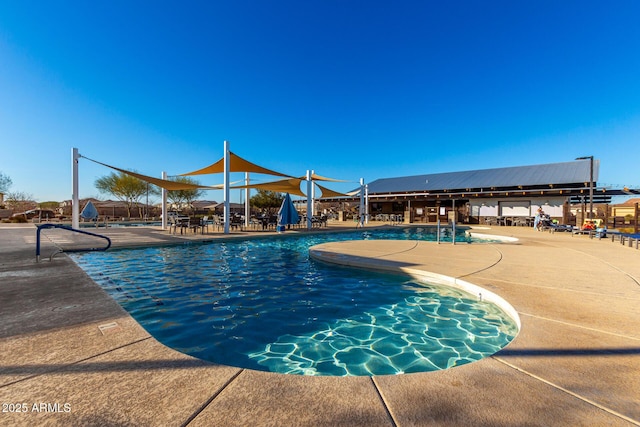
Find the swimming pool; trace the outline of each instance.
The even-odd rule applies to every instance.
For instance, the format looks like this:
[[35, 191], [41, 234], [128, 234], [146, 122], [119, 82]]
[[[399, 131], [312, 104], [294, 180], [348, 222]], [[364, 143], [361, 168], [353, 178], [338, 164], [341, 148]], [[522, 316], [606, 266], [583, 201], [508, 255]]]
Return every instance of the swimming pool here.
[[494, 353], [511, 341], [517, 333], [516, 323], [496, 306], [452, 288], [418, 282], [403, 276], [332, 266], [308, 259], [308, 247], [329, 241], [361, 239], [436, 239], [430, 228], [416, 228], [319, 234], [204, 243], [74, 254], [75, 261], [161, 343], [183, 352], [216, 363], [259, 370], [304, 375], [380, 375], [439, 370], [475, 361]]

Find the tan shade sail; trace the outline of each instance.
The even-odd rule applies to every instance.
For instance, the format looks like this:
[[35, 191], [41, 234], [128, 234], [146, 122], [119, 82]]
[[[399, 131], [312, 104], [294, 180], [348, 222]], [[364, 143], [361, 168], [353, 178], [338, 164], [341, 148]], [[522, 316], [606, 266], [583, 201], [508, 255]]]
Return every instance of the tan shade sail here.
[[302, 180], [295, 178], [290, 178], [288, 179], [265, 183], [252, 184], [240, 186], [231, 187], [231, 189], [239, 189], [248, 188], [287, 193], [303, 197], [307, 197], [300, 189], [300, 184]]
[[202, 189], [222, 189], [224, 185], [206, 186], [179, 182], [152, 177], [122, 169], [87, 158], [83, 156], [86, 159], [107, 167], [132, 176], [158, 186], [167, 190], [179, 190]]
[[[325, 177], [318, 175], [314, 173], [315, 174], [311, 174], [311, 179], [314, 181], [319, 181], [338, 182], [351, 182], [347, 180], [342, 180]], [[300, 177], [300, 179], [306, 181], [306, 176], [302, 176], [304, 177]]]
[[[229, 152], [230, 158], [229, 157], [230, 168], [230, 172], [249, 172], [265, 174], [286, 177], [291, 177], [288, 175], [284, 174], [265, 168], [248, 161], [236, 155], [232, 152]], [[223, 173], [224, 171], [224, 157], [218, 161], [210, 165], [198, 170], [181, 174], [181, 176], [185, 176], [206, 174]]]
[[343, 197], [349, 197], [347, 196], [349, 195], [332, 190], [331, 190], [316, 183], [315, 184], [321, 191], [322, 192], [321, 197], [318, 198], [321, 199], [326, 198]]
[[312, 180], [321, 181], [340, 182], [348, 182], [350, 181], [336, 179], [332, 178], [324, 177], [313, 173], [311, 176]]
[[[306, 177], [302, 178], [296, 178], [258, 166], [230, 152], [230, 166], [231, 172], [252, 172], [286, 177], [287, 179], [271, 182], [230, 187], [234, 189], [253, 188], [292, 194], [302, 197], [308, 197], [300, 189], [300, 182], [306, 181]], [[211, 186], [184, 183], [152, 177], [115, 167], [83, 156], [85, 158], [96, 163], [132, 176], [160, 187], [169, 190], [207, 189], [214, 190], [223, 189], [223, 184], [219, 184]], [[224, 172], [224, 158], [215, 163], [199, 170], [179, 175], [183, 176], [219, 173]], [[347, 197], [347, 194], [334, 191], [315, 183], [321, 189], [322, 193], [320, 198]], [[337, 182], [350, 182], [320, 176], [313, 173], [312, 178], [314, 180]]]

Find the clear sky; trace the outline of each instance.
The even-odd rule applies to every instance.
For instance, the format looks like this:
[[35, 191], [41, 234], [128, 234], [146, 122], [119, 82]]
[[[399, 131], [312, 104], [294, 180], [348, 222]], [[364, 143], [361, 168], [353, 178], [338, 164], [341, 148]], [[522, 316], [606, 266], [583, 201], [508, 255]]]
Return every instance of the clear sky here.
[[[39, 201], [71, 199], [71, 149], [76, 146], [83, 156], [148, 175], [177, 174], [201, 168], [221, 158], [225, 139], [236, 154], [270, 169], [301, 176], [310, 168], [318, 174], [353, 181], [326, 186], [339, 191], [352, 190], [361, 176], [367, 183], [377, 178], [568, 161], [590, 154], [601, 160], [599, 184], [640, 187], [640, 1], [618, 1], [372, 1], [321, 0], [269, 1], [21, 1], [0, 0], [0, 171], [13, 179], [12, 191], [26, 192]], [[112, 171], [83, 159], [80, 163], [80, 197], [100, 196], [93, 182]], [[199, 176], [202, 184], [221, 184], [221, 175]], [[213, 191], [205, 198], [221, 202], [221, 191]]]

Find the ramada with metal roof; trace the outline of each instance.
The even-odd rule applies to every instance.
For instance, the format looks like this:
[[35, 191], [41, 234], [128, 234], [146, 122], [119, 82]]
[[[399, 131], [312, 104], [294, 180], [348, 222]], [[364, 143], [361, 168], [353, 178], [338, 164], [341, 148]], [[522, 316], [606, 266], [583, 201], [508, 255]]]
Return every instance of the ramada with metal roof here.
[[[504, 224], [528, 224], [523, 219], [531, 219], [540, 208], [547, 214], [565, 224], [572, 222], [581, 224], [591, 207], [591, 202], [610, 204], [612, 196], [640, 194], [640, 190], [625, 188], [621, 189], [598, 187], [600, 161], [589, 157], [566, 162], [417, 175], [376, 179], [365, 186], [365, 209], [370, 218], [392, 214], [406, 222], [433, 222], [437, 220], [450, 220], [453, 214], [458, 221], [473, 223], [487, 222], [492, 218], [505, 218]], [[356, 202], [360, 196], [360, 189], [355, 189], [349, 198], [322, 198], [326, 202]]]
[[[570, 221], [576, 211], [570, 205], [577, 204], [583, 205], [576, 210], [584, 216], [587, 203], [610, 203], [613, 195], [635, 194], [636, 190], [607, 189], [597, 186], [600, 162], [596, 159], [587, 158], [557, 163], [428, 174], [378, 179], [367, 184], [366, 193], [369, 214], [403, 214], [405, 222], [431, 222], [437, 219], [447, 219], [454, 210], [459, 221], [478, 223], [493, 217], [506, 217], [512, 220], [534, 216], [538, 209], [564, 222]], [[593, 199], [589, 198], [593, 191]]]
[[[407, 196], [412, 195], [435, 196], [444, 194], [468, 197], [506, 196], [508, 192], [512, 196], [522, 196], [534, 190], [538, 195], [544, 194], [571, 195], [583, 194], [589, 189], [591, 177], [591, 164], [590, 159], [557, 163], [454, 172], [440, 173], [378, 179], [368, 184], [368, 193], [369, 197]], [[593, 160], [593, 185], [595, 186], [598, 178], [599, 160]]]

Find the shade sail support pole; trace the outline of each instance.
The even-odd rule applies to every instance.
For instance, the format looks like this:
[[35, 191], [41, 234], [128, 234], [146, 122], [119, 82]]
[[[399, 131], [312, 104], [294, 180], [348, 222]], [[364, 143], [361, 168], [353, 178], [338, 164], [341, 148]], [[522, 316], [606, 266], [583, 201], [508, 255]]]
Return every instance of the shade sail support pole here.
[[311, 188], [312, 200], [312, 216], [315, 215], [316, 211], [316, 187], [317, 186], [313, 185], [313, 175], [315, 174], [315, 170], [311, 170], [311, 174], [312, 184]]
[[230, 226], [230, 200], [229, 202], [230, 194], [230, 166], [229, 143], [225, 139], [224, 144], [224, 180], [223, 178], [224, 192], [223, 198], [224, 204], [224, 234], [229, 234]]
[[250, 222], [250, 188], [248, 187], [250, 184], [250, 174], [249, 172], [245, 172], [245, 184], [248, 188], [245, 188], [245, 227], [248, 229]]
[[368, 184], [365, 184], [364, 188], [365, 192], [365, 223], [368, 224], [369, 216], [369, 205], [368, 188]]
[[312, 189], [313, 185], [311, 177], [313, 171], [307, 170], [306, 178], [307, 182], [307, 192], [306, 190], [307, 198], [307, 229], [311, 230], [312, 226], [312, 204], [313, 206], [312, 197]]
[[[162, 189], [162, 230], [166, 230], [167, 228], [167, 216], [168, 212], [167, 205], [167, 198], [168, 194], [167, 189], [163, 188]], [[162, 170], [161, 177], [163, 180], [167, 180], [167, 172]]]
[[78, 161], [81, 156], [80, 156], [77, 148], [72, 148], [72, 228], [77, 229], [79, 228], [79, 182]]

